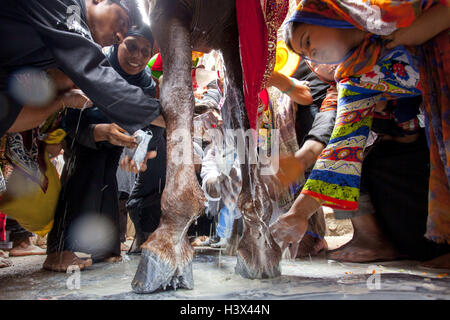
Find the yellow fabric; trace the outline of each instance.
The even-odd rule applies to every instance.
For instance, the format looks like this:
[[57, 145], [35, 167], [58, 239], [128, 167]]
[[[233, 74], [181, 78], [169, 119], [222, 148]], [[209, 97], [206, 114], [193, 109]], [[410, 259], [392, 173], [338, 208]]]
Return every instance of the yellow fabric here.
[[45, 194], [40, 186], [26, 177], [18, 170], [14, 170], [11, 176], [8, 180], [7, 190], [0, 202], [0, 211], [4, 213], [8, 216], [16, 220], [22, 226], [26, 229], [40, 236], [45, 236], [51, 230], [53, 223], [54, 215], [61, 187], [58, 174], [55, 168], [49, 159], [47, 151], [45, 154], [45, 161], [47, 166], [46, 175], [48, 179], [48, 187]]
[[49, 133], [44, 141], [45, 143], [50, 144], [56, 144], [61, 143], [67, 134], [63, 129], [59, 128]]
[[298, 67], [300, 60], [300, 56], [288, 49], [287, 44], [281, 40], [277, 42], [276, 55], [276, 61], [275, 65], [274, 70], [280, 73], [289, 77], [293, 75]]

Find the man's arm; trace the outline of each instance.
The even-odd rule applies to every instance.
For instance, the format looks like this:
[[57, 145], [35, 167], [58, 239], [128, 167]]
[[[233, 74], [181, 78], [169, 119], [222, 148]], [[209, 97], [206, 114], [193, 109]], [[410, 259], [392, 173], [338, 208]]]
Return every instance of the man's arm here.
[[[147, 97], [140, 88], [128, 84], [111, 66], [98, 45], [81, 34], [68, 30], [65, 26], [67, 18], [67, 9], [70, 4], [77, 6], [78, 2], [73, 0], [55, 1], [17, 0], [18, 8], [39, 34], [42, 40], [52, 53], [62, 71], [104, 112], [106, 116], [129, 132], [133, 132], [146, 126], [160, 115], [160, 104], [158, 100]], [[85, 22], [81, 19], [80, 24], [82, 29], [90, 35], [89, 30]]]

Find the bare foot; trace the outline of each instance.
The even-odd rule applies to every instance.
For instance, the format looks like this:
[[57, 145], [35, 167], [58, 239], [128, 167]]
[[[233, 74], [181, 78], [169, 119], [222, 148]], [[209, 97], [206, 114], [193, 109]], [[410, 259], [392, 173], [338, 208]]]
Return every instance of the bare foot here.
[[75, 255], [75, 253], [70, 251], [64, 251], [62, 252], [57, 252], [49, 254], [46, 259], [42, 267], [47, 270], [61, 272], [66, 272], [69, 266], [73, 265], [77, 265], [81, 271], [87, 267], [92, 265], [92, 259], [82, 259]]
[[0, 257], [0, 268], [4, 268], [7, 267], [12, 266], [12, 262], [8, 259]]
[[210, 238], [207, 236], [198, 236], [200, 237], [196, 237], [191, 243], [192, 246], [195, 247], [204, 246], [208, 246], [210, 243]]
[[121, 243], [121, 251], [128, 251], [130, 249], [128, 245], [124, 243]]
[[102, 260], [102, 262], [114, 263], [121, 262], [122, 260], [122, 256], [112, 256], [108, 257]]
[[333, 260], [349, 262], [355, 262], [360, 263], [364, 262], [385, 261], [397, 260], [401, 256], [384, 235], [379, 226], [375, 218], [372, 214], [367, 214], [365, 215], [352, 218], [352, 222], [354, 230], [353, 238], [347, 243], [339, 248], [327, 252], [327, 258]]
[[32, 244], [30, 237], [26, 240], [18, 242], [14, 242], [13, 248], [9, 250], [10, 256], [13, 257], [23, 256], [36, 255], [46, 255], [46, 250]]
[[8, 258], [9, 256], [9, 255], [8, 251], [6, 251], [0, 250], [0, 258]]
[[420, 265], [427, 268], [439, 269], [443, 269], [450, 270], [450, 253], [448, 253], [440, 256], [434, 259], [423, 263], [423, 264]]
[[314, 256], [318, 255], [321, 251], [325, 251], [328, 249], [328, 245], [325, 239], [316, 238], [308, 234], [305, 234], [299, 245], [299, 247], [297, 253], [296, 258], [301, 258], [309, 256]]

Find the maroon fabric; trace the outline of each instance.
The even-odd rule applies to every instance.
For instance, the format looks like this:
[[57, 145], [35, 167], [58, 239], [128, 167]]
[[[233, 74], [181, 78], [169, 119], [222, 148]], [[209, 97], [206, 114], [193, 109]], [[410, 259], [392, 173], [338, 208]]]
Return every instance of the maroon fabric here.
[[261, 86], [267, 63], [268, 55], [268, 36], [266, 22], [262, 10], [260, 0], [236, 0], [237, 18], [239, 36], [242, 70], [243, 72], [244, 100], [251, 129], [256, 129], [257, 125], [258, 99], [258, 95], [261, 90]]
[[6, 241], [6, 234], [5, 230], [6, 220], [7, 216], [5, 214], [1, 213], [0, 214], [0, 241]]

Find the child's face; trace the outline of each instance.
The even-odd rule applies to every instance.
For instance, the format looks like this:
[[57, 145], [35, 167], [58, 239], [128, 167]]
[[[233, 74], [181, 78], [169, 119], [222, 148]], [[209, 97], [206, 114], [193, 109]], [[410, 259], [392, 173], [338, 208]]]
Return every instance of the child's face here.
[[146, 39], [142, 37], [138, 36], [127, 36], [124, 40], [118, 47], [118, 57], [119, 63], [123, 70], [130, 75], [134, 75], [139, 73], [144, 70], [151, 57], [151, 43]]
[[351, 49], [348, 34], [346, 29], [342, 29], [332, 28], [302, 23], [293, 31], [291, 42], [292, 47], [297, 54], [304, 56], [318, 63], [332, 63], [342, 60]]

